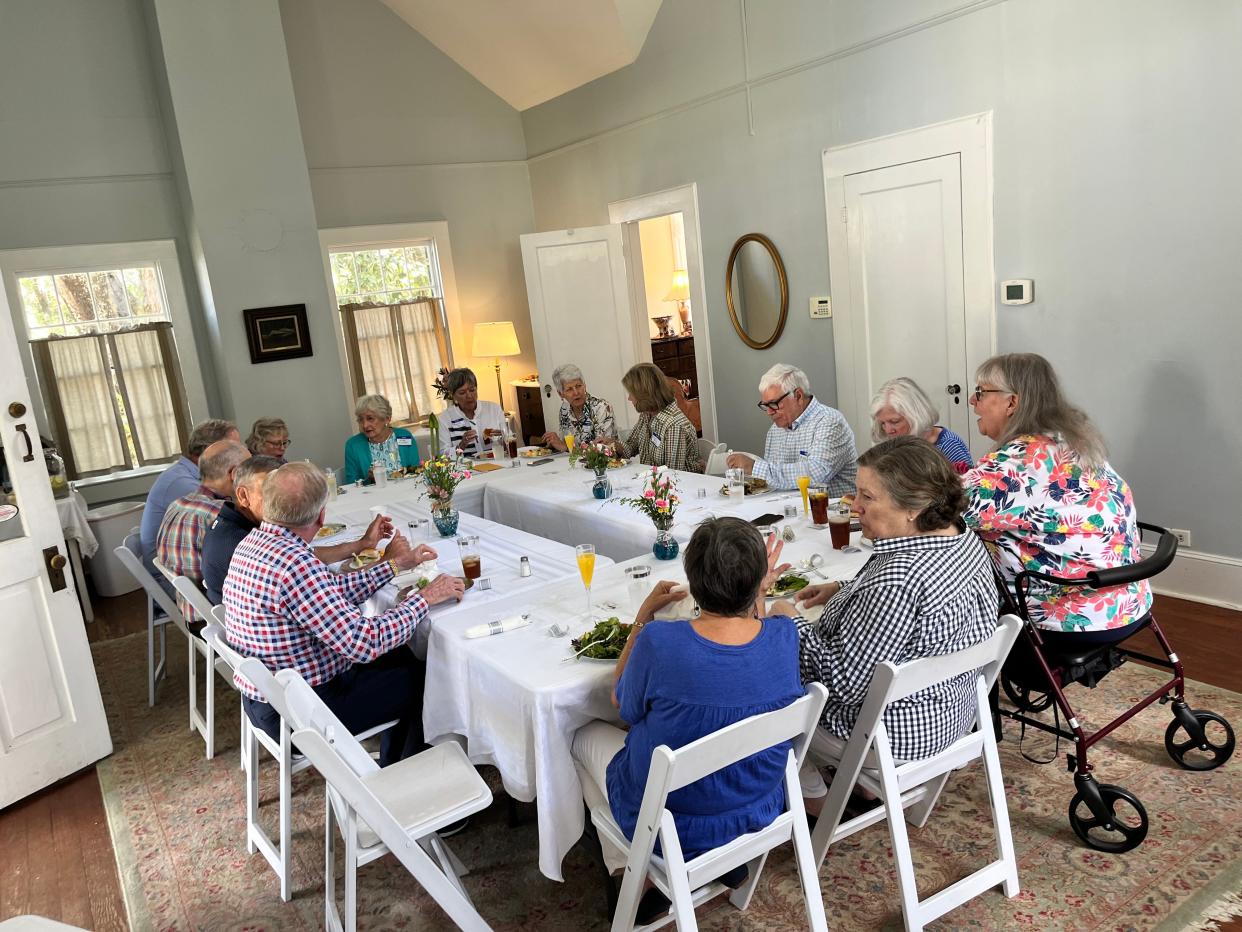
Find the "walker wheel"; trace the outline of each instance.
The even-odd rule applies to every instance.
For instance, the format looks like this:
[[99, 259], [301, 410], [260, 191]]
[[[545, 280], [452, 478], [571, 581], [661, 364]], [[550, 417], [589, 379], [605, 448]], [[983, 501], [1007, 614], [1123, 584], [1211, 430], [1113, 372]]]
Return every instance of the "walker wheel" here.
[[1099, 786], [1099, 793], [1110, 814], [1107, 819], [1100, 819], [1091, 810], [1082, 791], [1076, 793], [1069, 806], [1069, 821], [1076, 834], [1089, 847], [1109, 853], [1124, 853], [1140, 845], [1148, 833], [1149, 821], [1145, 808], [1135, 796], [1119, 786], [1104, 784]]
[[1002, 669], [1001, 678], [1001, 685], [1010, 702], [1021, 712], [1028, 713], [1038, 713], [1047, 709], [1053, 704], [1053, 697], [1050, 691], [1038, 687], [1034, 688], [1006, 675]]
[[1196, 744], [1185, 732], [1181, 722], [1175, 718], [1168, 726], [1165, 736], [1165, 747], [1171, 758], [1183, 768], [1195, 771], [1205, 771], [1217, 768], [1231, 757], [1235, 747], [1235, 735], [1229, 722], [1221, 716], [1209, 711], [1191, 710], [1204, 732], [1204, 743]]

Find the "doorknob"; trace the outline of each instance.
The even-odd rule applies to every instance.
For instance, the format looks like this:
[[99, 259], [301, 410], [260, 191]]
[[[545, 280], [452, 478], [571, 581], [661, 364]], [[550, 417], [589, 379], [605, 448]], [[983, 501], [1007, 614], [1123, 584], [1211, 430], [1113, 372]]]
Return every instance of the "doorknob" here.
[[946, 392], [953, 396], [954, 402], [955, 405], [960, 404], [960, 397], [959, 397], [961, 389], [959, 384], [955, 383], [946, 386]]
[[25, 404], [15, 401], [8, 406], [8, 411], [11, 417], [15, 418], [19, 418], [24, 416], [26, 412]]
[[43, 551], [49, 579], [52, 591], [59, 591], [66, 588], [64, 569], [67, 564], [66, 558], [54, 546]]

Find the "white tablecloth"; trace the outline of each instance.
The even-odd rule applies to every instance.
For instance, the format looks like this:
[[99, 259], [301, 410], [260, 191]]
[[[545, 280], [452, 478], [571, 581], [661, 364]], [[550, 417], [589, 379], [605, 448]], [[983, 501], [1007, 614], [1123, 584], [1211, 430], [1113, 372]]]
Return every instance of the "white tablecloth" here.
[[55, 499], [59, 519], [65, 538], [77, 540], [81, 555], [85, 558], [92, 558], [98, 550], [98, 542], [87, 520], [87, 506], [83, 497], [75, 490], [71, 490], [66, 497]]
[[[483, 473], [460, 486], [454, 498], [462, 512], [460, 533], [479, 533], [484, 574], [493, 580], [493, 590], [468, 592], [462, 603], [434, 607], [429, 624], [420, 627], [428, 661], [423, 723], [428, 742], [462, 737], [472, 762], [497, 766], [507, 792], [518, 800], [538, 800], [539, 863], [542, 874], [561, 881], [561, 862], [583, 831], [582, 795], [570, 750], [575, 730], [596, 718], [616, 720], [610, 698], [615, 664], [572, 660], [569, 639], [590, 628], [573, 548], [578, 543], [594, 543], [599, 554], [593, 587], [594, 616], [631, 619], [638, 606], [627, 589], [623, 567], [644, 562], [651, 567], [651, 580], [685, 580], [680, 559], [659, 562], [650, 554], [655, 531], [647, 518], [613, 501], [600, 502], [591, 497], [592, 474], [560, 457], [548, 465]], [[698, 523], [711, 514], [752, 518], [767, 512], [781, 513], [786, 502], [801, 502], [797, 493], [770, 494], [733, 502], [719, 494], [722, 478], [676, 473], [682, 504], [672, 531], [684, 547]], [[408, 531], [407, 521], [431, 514], [416, 482], [405, 480], [381, 489], [352, 490], [328, 507], [329, 520], [347, 522], [360, 533], [378, 506]], [[828, 532], [798, 518], [778, 524], [793, 526], [796, 539], [785, 545], [782, 560], [797, 563], [818, 552], [825, 560], [813, 580], [852, 578], [871, 552], [846, 553], [831, 550]], [[472, 625], [528, 612], [534, 617], [531, 626], [492, 637], [466, 639], [462, 633]], [[439, 568], [455, 574], [460, 567], [456, 544], [431, 530], [427, 541], [440, 552]], [[617, 495], [637, 495], [642, 485], [638, 467], [610, 471]], [[525, 581], [517, 576], [517, 559], [523, 552], [530, 556], [535, 575]], [[383, 609], [396, 595], [387, 586], [371, 609]], [[551, 637], [549, 627], [558, 622], [571, 627], [566, 637]]]

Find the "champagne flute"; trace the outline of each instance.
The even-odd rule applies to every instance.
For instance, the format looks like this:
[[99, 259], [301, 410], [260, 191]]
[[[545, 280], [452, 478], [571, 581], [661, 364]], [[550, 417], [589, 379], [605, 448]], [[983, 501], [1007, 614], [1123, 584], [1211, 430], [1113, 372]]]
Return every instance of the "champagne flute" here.
[[596, 554], [594, 545], [580, 545], [575, 548], [577, 564], [586, 592], [586, 615], [589, 622], [592, 612], [591, 587]]
[[564, 441], [568, 453], [572, 455], [574, 453], [575, 445], [575, 436], [571, 433], [567, 433], [564, 437]]

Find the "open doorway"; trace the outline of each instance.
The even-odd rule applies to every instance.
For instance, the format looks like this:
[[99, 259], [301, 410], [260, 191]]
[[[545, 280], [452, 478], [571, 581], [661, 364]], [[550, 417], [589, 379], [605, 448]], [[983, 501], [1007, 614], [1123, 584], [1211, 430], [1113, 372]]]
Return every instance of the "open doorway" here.
[[622, 227], [626, 256], [626, 268], [639, 360], [651, 361], [681, 384], [685, 393], [678, 403], [703, 436], [713, 440], [717, 433], [699, 229], [696, 187], [692, 184], [609, 204], [610, 221]]

